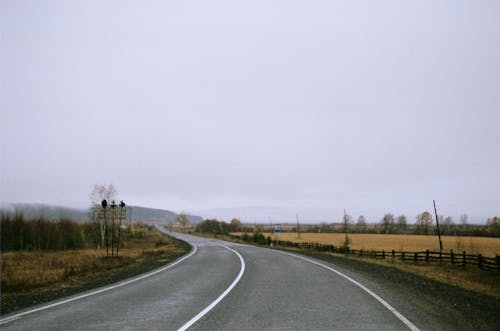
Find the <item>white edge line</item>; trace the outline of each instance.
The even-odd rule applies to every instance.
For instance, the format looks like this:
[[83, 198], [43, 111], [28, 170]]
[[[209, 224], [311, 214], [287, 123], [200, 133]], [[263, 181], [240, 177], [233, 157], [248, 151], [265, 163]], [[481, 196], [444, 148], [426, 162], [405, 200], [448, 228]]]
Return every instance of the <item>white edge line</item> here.
[[245, 263], [242, 257], [237, 251], [222, 244], [216, 244], [227, 249], [231, 251], [238, 256], [240, 261], [241, 267], [240, 271], [238, 275], [229, 287], [216, 299], [209, 305], [194, 317], [179, 328], [178, 331], [185, 331], [199, 320], [204, 316], [211, 310], [235, 287], [242, 277], [245, 271]]
[[414, 331], [420, 331], [418, 327], [417, 327], [409, 320], [383, 299], [372, 291], [360, 283], [346, 275], [328, 266], [318, 262], [301, 256], [280, 251], [276, 251], [276, 252], [294, 257], [300, 259], [304, 260], [322, 267], [327, 269], [333, 272], [349, 281], [362, 289], [378, 301], [391, 312], [411, 330]]
[[174, 262], [166, 266], [149, 273], [144, 274], [138, 277], [130, 279], [126, 281], [88, 293], [74, 297], [51, 304], [34, 309], [23, 312], [0, 320], [0, 325], [16, 320], [26, 315], [51, 308], [84, 298], [120, 287], [130, 284], [143, 279], [147, 278], [164, 271], [180, 263], [194, 255], [197, 251], [197, 247], [193, 242], [191, 244], [193, 248], [189, 254]]

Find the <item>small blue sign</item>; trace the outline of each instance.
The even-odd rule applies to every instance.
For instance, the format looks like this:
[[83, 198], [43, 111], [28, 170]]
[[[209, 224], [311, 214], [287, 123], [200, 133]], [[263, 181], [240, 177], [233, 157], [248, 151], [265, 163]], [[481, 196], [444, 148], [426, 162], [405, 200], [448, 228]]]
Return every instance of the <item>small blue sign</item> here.
[[275, 224], [274, 227], [274, 234], [279, 234], [281, 232], [280, 228], [280, 224]]

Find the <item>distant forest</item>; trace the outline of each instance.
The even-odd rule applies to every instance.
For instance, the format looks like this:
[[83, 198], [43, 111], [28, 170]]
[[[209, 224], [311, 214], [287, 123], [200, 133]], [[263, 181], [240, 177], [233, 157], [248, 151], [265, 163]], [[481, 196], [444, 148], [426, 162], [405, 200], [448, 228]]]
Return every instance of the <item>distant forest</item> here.
[[[416, 217], [416, 221], [411, 224], [403, 214], [397, 217], [391, 214], [386, 214], [379, 223], [367, 223], [361, 215], [355, 223], [350, 216], [346, 214], [344, 222], [312, 224], [306, 224], [288, 223], [280, 224], [280, 232], [287, 232], [328, 233], [342, 233], [346, 232], [350, 233], [395, 234], [407, 234], [434, 235], [438, 233], [438, 229], [433, 217], [428, 212], [424, 212]], [[439, 216], [439, 229], [441, 235], [456, 236], [469, 236], [500, 237], [500, 218], [496, 217], [490, 218], [484, 225], [472, 224], [467, 224], [467, 217], [463, 215], [459, 224], [456, 224], [451, 217], [445, 217]], [[216, 220], [206, 220], [197, 224], [194, 228], [196, 232], [219, 234], [228, 234], [231, 232], [245, 232], [260, 233], [265, 232], [269, 233], [274, 231], [274, 225], [270, 224], [248, 223], [243, 223], [239, 220], [235, 218], [228, 223]]]
[[[88, 210], [41, 204], [34, 204], [18, 203], [0, 209], [0, 212], [9, 214], [22, 213], [25, 219], [35, 219], [39, 218], [52, 219], [58, 219], [65, 218], [77, 221], [87, 221], [92, 220], [92, 214], [90, 209], [86, 209]], [[154, 223], [175, 224], [176, 222], [177, 214], [171, 211], [137, 206], [126, 206], [128, 216], [126, 220], [130, 221], [129, 216], [133, 222], [141, 220], [147, 223]], [[190, 223], [195, 224], [203, 221], [203, 217], [191, 215], [186, 215]]]

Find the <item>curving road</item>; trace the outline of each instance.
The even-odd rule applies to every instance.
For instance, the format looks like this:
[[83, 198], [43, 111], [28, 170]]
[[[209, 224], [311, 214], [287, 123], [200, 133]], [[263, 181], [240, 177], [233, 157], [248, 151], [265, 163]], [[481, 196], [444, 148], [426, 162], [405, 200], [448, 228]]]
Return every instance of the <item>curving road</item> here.
[[154, 272], [110, 287], [89, 292], [68, 299], [5, 316], [0, 321], [2, 330], [138, 330], [337, 330], [398, 330], [457, 329], [457, 324], [432, 313], [440, 307], [431, 307], [427, 310], [419, 309], [402, 294], [378, 284], [356, 272], [326, 262], [268, 249], [190, 236], [182, 234], [174, 234], [194, 246], [190, 254], [170, 265]]

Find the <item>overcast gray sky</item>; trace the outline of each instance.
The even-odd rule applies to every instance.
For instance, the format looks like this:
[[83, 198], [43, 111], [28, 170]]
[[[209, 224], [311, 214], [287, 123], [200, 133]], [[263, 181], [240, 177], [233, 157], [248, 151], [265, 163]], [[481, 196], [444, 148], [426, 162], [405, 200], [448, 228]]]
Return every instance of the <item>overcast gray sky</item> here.
[[248, 221], [293, 221], [297, 212], [304, 222], [340, 220], [344, 209], [355, 218], [363, 213], [371, 221], [377, 221], [387, 212], [407, 214], [411, 223], [417, 213], [432, 209], [432, 200], [436, 198], [440, 213], [456, 217], [467, 212], [471, 221], [485, 222], [486, 218], [500, 214], [500, 1], [291, 1], [261, 0], [237, 1], [12, 1], [0, 0], [0, 86], [1, 202], [40, 202], [85, 208], [94, 184], [114, 183], [125, 202], [226, 219], [234, 215]]

